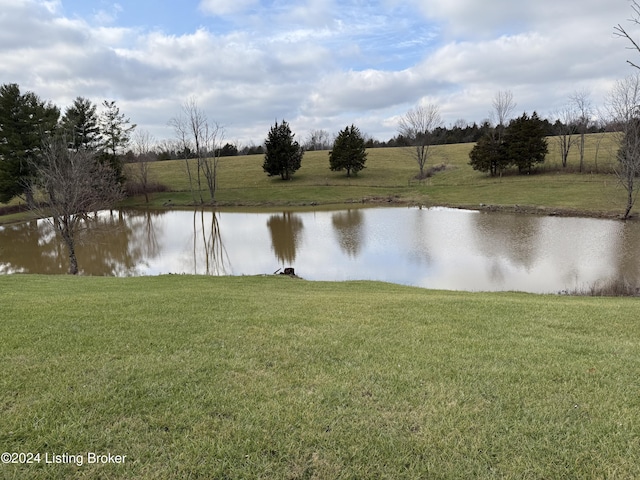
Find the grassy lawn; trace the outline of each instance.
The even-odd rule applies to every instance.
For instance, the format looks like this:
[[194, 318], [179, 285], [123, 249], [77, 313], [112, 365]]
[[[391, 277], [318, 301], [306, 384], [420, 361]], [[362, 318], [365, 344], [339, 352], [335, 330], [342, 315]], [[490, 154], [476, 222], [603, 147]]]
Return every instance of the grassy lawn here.
[[[373, 282], [309, 282], [283, 277], [204, 277], [90, 278], [0, 275], [0, 360], [0, 451], [85, 455], [83, 466], [64, 464], [0, 465], [0, 478], [60, 479], [77, 478], [273, 478], [281, 479], [382, 478], [640, 478], [640, 329], [637, 300], [629, 298], [559, 297], [509, 293], [483, 294], [433, 291]], [[86, 465], [87, 452], [127, 456], [124, 464]]]

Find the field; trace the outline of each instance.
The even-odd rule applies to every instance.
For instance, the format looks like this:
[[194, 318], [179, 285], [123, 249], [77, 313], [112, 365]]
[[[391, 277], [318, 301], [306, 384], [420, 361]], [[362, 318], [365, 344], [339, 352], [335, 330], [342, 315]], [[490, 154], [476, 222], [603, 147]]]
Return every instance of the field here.
[[[445, 170], [437, 172], [431, 177], [422, 181], [414, 179], [419, 169], [408, 148], [368, 149], [367, 168], [354, 177], [348, 179], [343, 172], [330, 172], [327, 151], [306, 152], [301, 168], [288, 183], [266, 175], [262, 170], [263, 156], [224, 157], [220, 160], [219, 187], [216, 196], [217, 205], [249, 206], [335, 204], [371, 202], [404, 202], [428, 205], [443, 205], [478, 208], [480, 204], [495, 207], [527, 209], [596, 215], [620, 215], [625, 204], [625, 194], [612, 173], [615, 146], [611, 135], [593, 134], [586, 137], [586, 144], [584, 173], [578, 173], [578, 152], [574, 146], [565, 172], [561, 167], [556, 139], [550, 138], [548, 159], [535, 175], [522, 175], [512, 172], [500, 178], [492, 178], [471, 168], [468, 164], [468, 156], [473, 144], [435, 146], [428, 166], [446, 166]], [[151, 164], [151, 175], [157, 181], [169, 187], [173, 191], [154, 195], [152, 202], [155, 206], [194, 204], [194, 199], [189, 190], [184, 161], [168, 161]], [[142, 205], [145, 199], [138, 198], [127, 201], [127, 205]]]
[[[578, 174], [578, 150], [573, 146], [566, 169], [560, 168], [560, 155], [555, 137], [548, 138], [549, 152], [545, 164], [533, 175], [519, 175], [512, 171], [499, 178], [492, 178], [471, 168], [468, 164], [472, 144], [435, 146], [427, 167], [445, 167], [421, 182], [415, 178], [418, 168], [409, 148], [369, 149], [366, 168], [355, 177], [347, 178], [344, 172], [330, 172], [327, 151], [306, 152], [300, 169], [289, 182], [268, 176], [262, 170], [263, 155], [224, 157], [220, 160], [216, 206], [255, 207], [329, 205], [399, 202], [425, 205], [516, 210], [529, 212], [616, 217], [624, 211], [625, 193], [612, 173], [616, 148], [613, 135], [607, 134], [592, 134], [586, 136], [585, 161], [583, 172]], [[199, 195], [191, 193], [184, 160], [155, 162], [150, 164], [150, 180], [166, 186], [170, 191], [152, 194], [149, 206], [142, 195], [127, 199], [121, 205], [159, 208], [199, 204]], [[24, 212], [0, 215], [0, 224], [26, 220], [30, 215]], [[130, 177], [137, 166], [126, 165]], [[208, 194], [203, 194], [204, 200], [208, 202]]]
[[[371, 282], [308, 282], [281, 276], [228, 278], [177, 276], [142, 278], [88, 278], [13, 275], [0, 278], [0, 360], [0, 450], [40, 454], [40, 463], [0, 465], [0, 478], [58, 479], [81, 478], [262, 478], [267, 479], [402, 478], [640, 478], [640, 326], [635, 299], [549, 296], [508, 293], [484, 294], [433, 291]], [[122, 464], [88, 464], [88, 452], [126, 456]], [[75, 454], [75, 463], [55, 464], [44, 461]]]

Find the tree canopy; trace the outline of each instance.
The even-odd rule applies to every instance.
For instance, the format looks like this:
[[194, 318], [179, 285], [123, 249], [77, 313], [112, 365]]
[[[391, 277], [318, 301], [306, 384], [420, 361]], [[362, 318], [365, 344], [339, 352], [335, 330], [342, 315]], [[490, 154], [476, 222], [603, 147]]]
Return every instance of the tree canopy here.
[[131, 124], [130, 119], [121, 113], [115, 102], [104, 100], [103, 105], [104, 109], [99, 119], [100, 131], [103, 137], [102, 154], [116, 173], [120, 182], [124, 182], [123, 163], [119, 153], [129, 144], [131, 135], [136, 126], [135, 124]]
[[60, 113], [59, 109], [53, 105], [42, 101], [36, 94], [29, 92], [21, 94], [18, 84], [5, 84], [0, 87], [0, 202], [5, 203], [17, 196], [25, 194], [29, 200], [31, 196], [30, 184], [34, 173], [34, 166], [41, 148], [43, 135], [49, 134], [55, 130]]
[[518, 167], [520, 173], [531, 173], [533, 165], [543, 163], [548, 152], [548, 147], [544, 125], [535, 111], [530, 118], [525, 112], [522, 116], [511, 121], [505, 133], [505, 144], [509, 159], [510, 164]]
[[484, 134], [478, 141], [469, 154], [470, 158], [469, 164], [476, 170], [483, 172], [489, 172], [491, 176], [496, 176], [502, 172], [508, 165], [508, 157], [504, 145], [501, 141], [496, 132], [492, 130]]
[[470, 160], [469, 164], [476, 170], [490, 173], [491, 177], [500, 174], [510, 166], [517, 166], [520, 173], [531, 173], [532, 169], [536, 164], [544, 162], [548, 149], [546, 137], [547, 131], [545, 122], [534, 112], [530, 118], [525, 112], [521, 117], [512, 120], [502, 133], [500, 125], [494, 128], [487, 129], [485, 133], [469, 153]]
[[345, 130], [340, 131], [334, 142], [333, 149], [329, 152], [330, 170], [335, 171], [339, 171], [346, 170], [348, 178], [352, 172], [355, 176], [359, 170], [365, 169], [365, 164], [367, 155], [365, 147], [365, 141], [359, 129], [352, 124], [350, 127], [345, 127]]
[[61, 121], [61, 128], [71, 149], [78, 151], [82, 149], [87, 150], [97, 150], [103, 141], [98, 122], [97, 105], [83, 97], [77, 97], [71, 106], [67, 107]]
[[290, 180], [292, 175], [301, 167], [301, 163], [304, 152], [298, 142], [294, 140], [294, 135], [286, 121], [283, 120], [279, 125], [277, 121], [271, 129], [265, 142], [266, 151], [264, 159], [263, 169], [269, 176], [280, 175], [283, 180]]

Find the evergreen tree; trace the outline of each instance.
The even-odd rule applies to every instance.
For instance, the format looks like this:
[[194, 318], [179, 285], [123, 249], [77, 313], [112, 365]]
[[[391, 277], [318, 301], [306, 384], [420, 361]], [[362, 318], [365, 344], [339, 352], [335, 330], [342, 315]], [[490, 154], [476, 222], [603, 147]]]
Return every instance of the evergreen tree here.
[[102, 158], [107, 160], [107, 161], [116, 173], [120, 182], [124, 181], [123, 170], [123, 163], [120, 155], [129, 143], [131, 135], [136, 126], [135, 124], [131, 124], [130, 119], [121, 114], [119, 109], [116, 105], [115, 101], [105, 101], [103, 102], [104, 110], [99, 119], [99, 126], [103, 138], [102, 151]]
[[21, 94], [18, 84], [5, 84], [0, 87], [0, 202], [6, 203], [16, 196], [25, 195], [28, 202], [33, 201], [30, 186], [34, 171], [42, 146], [43, 137], [54, 132], [60, 114], [59, 109], [50, 103], [43, 102], [38, 96], [31, 92]]
[[280, 175], [283, 180], [290, 180], [291, 176], [300, 168], [302, 159], [304, 152], [300, 145], [294, 139], [294, 135], [291, 131], [287, 122], [283, 120], [281, 124], [276, 121], [275, 125], [271, 128], [265, 143], [266, 151], [264, 159], [263, 169], [269, 176]]
[[102, 138], [98, 121], [97, 106], [88, 99], [81, 97], [77, 97], [71, 106], [67, 108], [61, 121], [61, 127], [69, 147], [76, 151], [82, 150], [95, 151], [99, 148], [102, 142]]
[[491, 129], [480, 138], [469, 154], [470, 160], [469, 164], [475, 170], [483, 172], [489, 172], [491, 176], [496, 176], [502, 172], [508, 165], [509, 161], [504, 145], [501, 141], [495, 130]]
[[535, 111], [530, 118], [525, 112], [522, 116], [511, 121], [505, 132], [505, 146], [510, 163], [518, 167], [520, 173], [531, 173], [532, 168], [535, 164], [544, 162], [548, 150], [548, 146], [546, 138], [546, 127], [544, 123], [538, 116]]
[[330, 170], [335, 171], [347, 170], [347, 177], [350, 177], [352, 171], [355, 175], [364, 168], [367, 156], [364, 139], [359, 129], [352, 124], [350, 127], [346, 127], [344, 130], [340, 131], [334, 142], [333, 148], [329, 153]]

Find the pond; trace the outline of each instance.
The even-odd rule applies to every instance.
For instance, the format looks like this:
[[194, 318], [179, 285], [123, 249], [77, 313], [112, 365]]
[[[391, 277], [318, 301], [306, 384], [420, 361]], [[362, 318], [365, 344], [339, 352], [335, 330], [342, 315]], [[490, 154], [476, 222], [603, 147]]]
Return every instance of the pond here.
[[[308, 280], [377, 280], [429, 288], [476, 291], [496, 291], [513, 290], [541, 293], [556, 293], [563, 290], [584, 289], [604, 280], [624, 278], [634, 284], [640, 284], [640, 223], [584, 218], [565, 218], [438, 208], [400, 208], [396, 207], [321, 211], [263, 213], [214, 212], [209, 210], [181, 211], [120, 211], [102, 212], [86, 223], [77, 252], [81, 274], [126, 276], [167, 274], [246, 275], [269, 274], [292, 266], [298, 275]], [[47, 220], [0, 227], [0, 273], [66, 273], [68, 266], [67, 254]]]

